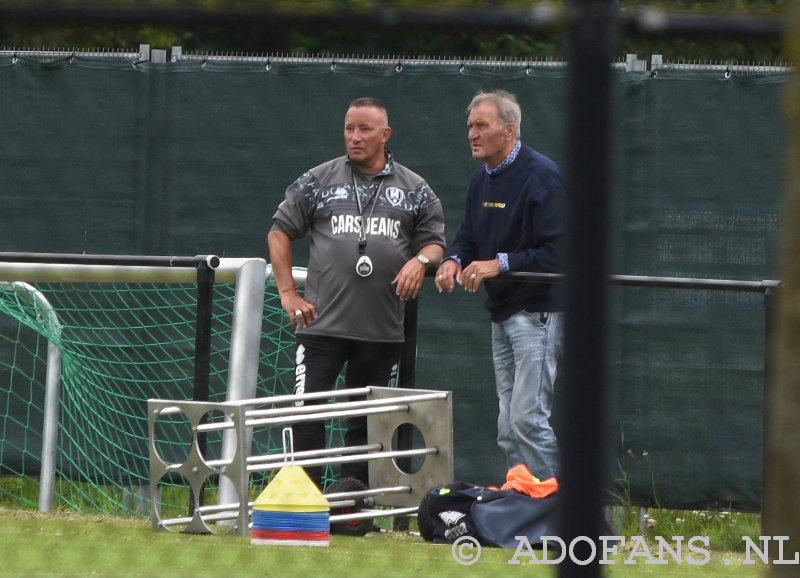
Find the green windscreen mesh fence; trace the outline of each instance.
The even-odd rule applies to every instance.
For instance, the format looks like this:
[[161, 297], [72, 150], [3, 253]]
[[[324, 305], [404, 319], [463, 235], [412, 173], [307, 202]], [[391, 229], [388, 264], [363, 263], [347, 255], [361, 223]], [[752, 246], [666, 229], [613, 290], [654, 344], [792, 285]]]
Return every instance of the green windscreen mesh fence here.
[[[582, 168], [565, 166], [567, 68], [519, 63], [280, 59], [189, 59], [165, 64], [77, 56], [49, 61], [0, 54], [0, 187], [3, 221], [0, 240], [2, 251], [265, 257], [269, 221], [287, 185], [308, 168], [343, 152], [342, 121], [348, 102], [363, 95], [377, 96], [388, 105], [393, 133], [389, 145], [398, 160], [423, 175], [444, 202], [448, 240], [461, 220], [467, 183], [476, 166], [466, 141], [465, 108], [475, 91], [500, 87], [516, 93], [523, 107], [522, 139], [560, 164], [566, 177]], [[780, 105], [785, 73], [766, 70], [737, 71], [665, 69], [657, 73], [617, 71], [614, 89], [612, 274], [759, 281], [779, 276], [777, 240], [781, 222], [783, 131]], [[765, 313], [762, 295], [727, 291], [612, 286], [607, 334], [612, 355], [607, 428], [609, 496], [668, 507], [713, 507], [757, 510], [760, 505]], [[418, 387], [453, 390], [456, 478], [481, 484], [502, 482], [506, 470], [495, 440], [495, 397], [489, 338], [490, 328], [481, 293], [440, 295], [427, 283], [420, 298], [416, 378]], [[146, 396], [155, 392], [185, 398], [190, 372], [191, 338], [163, 328], [163, 346], [147, 349], [159, 362], [133, 360], [144, 369], [134, 389], [111, 361], [97, 361], [112, 378], [100, 383], [91, 379], [100, 368], [65, 367], [84, 403], [75, 423], [64, 423], [62, 440], [81, 462], [90, 455], [120, 479], [146, 471], [146, 458], [130, 450], [141, 441]], [[3, 424], [1, 474], [37, 476], [40, 408], [29, 401], [38, 397], [43, 345], [35, 330], [1, 314], [0, 418]], [[111, 406], [124, 408], [112, 414], [113, 450], [96, 447], [94, 415]], [[212, 395], [224, 395], [225, 340], [215, 333]], [[102, 308], [90, 287], [70, 289], [86, 313], [85, 335], [97, 330], [87, 311]], [[270, 388], [271, 372], [291, 371], [291, 335], [274, 371], [262, 363], [258, 387]], [[570, 400], [557, 395], [554, 420], [557, 427], [570, 419]], [[63, 485], [90, 475], [66, 466], [59, 479]], [[136, 309], [124, 307], [123, 323], [149, 323]], [[296, 246], [295, 265], [305, 266], [308, 240]], [[57, 287], [39, 287], [53, 302], [64, 303]], [[263, 339], [264, 357], [275, 356], [277, 340]], [[125, 289], [104, 299], [124, 301]], [[214, 332], [226, 332], [224, 321], [215, 320]], [[74, 346], [92, 359], [92, 346]], [[164, 317], [184, 315], [178, 305]], [[192, 323], [189, 309], [178, 325]]]

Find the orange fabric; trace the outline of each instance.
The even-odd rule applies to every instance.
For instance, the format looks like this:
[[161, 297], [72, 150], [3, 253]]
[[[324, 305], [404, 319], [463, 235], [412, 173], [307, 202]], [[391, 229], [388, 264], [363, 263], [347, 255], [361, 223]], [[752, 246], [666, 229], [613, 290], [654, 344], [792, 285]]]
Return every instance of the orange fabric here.
[[556, 492], [558, 488], [558, 483], [557, 478], [553, 477], [544, 480], [540, 480], [531, 474], [527, 467], [523, 464], [519, 464], [508, 471], [507, 476], [507, 480], [501, 489], [512, 489], [535, 498], [544, 498]]

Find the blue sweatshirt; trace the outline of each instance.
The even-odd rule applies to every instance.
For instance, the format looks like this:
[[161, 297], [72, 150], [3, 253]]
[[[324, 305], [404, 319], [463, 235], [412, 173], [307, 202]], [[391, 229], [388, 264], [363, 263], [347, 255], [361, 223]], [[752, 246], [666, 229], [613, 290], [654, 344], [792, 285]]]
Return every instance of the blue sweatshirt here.
[[[463, 268], [475, 260], [489, 260], [497, 258], [499, 253], [508, 254], [508, 271], [562, 273], [561, 246], [564, 228], [564, 189], [562, 177], [556, 164], [548, 158], [523, 144], [515, 160], [509, 165], [491, 175], [483, 165], [475, 171], [469, 185], [465, 215], [450, 249], [445, 257], [458, 257]], [[537, 312], [558, 310], [556, 295], [558, 288], [556, 284], [492, 280], [486, 280], [485, 284], [488, 297], [484, 305], [490, 313], [492, 321], [499, 322], [522, 310]]]

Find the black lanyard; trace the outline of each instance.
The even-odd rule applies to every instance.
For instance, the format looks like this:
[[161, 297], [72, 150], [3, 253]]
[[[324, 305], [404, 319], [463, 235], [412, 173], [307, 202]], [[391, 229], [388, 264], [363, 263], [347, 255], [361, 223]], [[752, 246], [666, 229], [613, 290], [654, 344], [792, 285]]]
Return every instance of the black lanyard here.
[[366, 233], [367, 223], [364, 217], [364, 213], [367, 207], [372, 204], [370, 211], [369, 218], [371, 220], [372, 215], [377, 204], [377, 200], [381, 190], [385, 176], [381, 178], [378, 188], [372, 195], [363, 208], [361, 203], [359, 190], [353, 169], [351, 167], [351, 174], [353, 181], [355, 198], [357, 202], [359, 215], [361, 219], [361, 224], [358, 238], [359, 254], [364, 255], [366, 248]]

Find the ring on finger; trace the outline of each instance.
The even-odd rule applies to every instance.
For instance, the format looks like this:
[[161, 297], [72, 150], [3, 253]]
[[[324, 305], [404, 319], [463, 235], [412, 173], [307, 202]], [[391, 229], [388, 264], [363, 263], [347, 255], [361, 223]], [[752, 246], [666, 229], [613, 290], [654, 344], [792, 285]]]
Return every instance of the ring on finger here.
[[303, 316], [303, 314], [302, 310], [299, 310], [299, 309], [295, 311], [295, 318]]
[[473, 273], [471, 276], [471, 280], [472, 278], [473, 280], [477, 278], [477, 274]]

